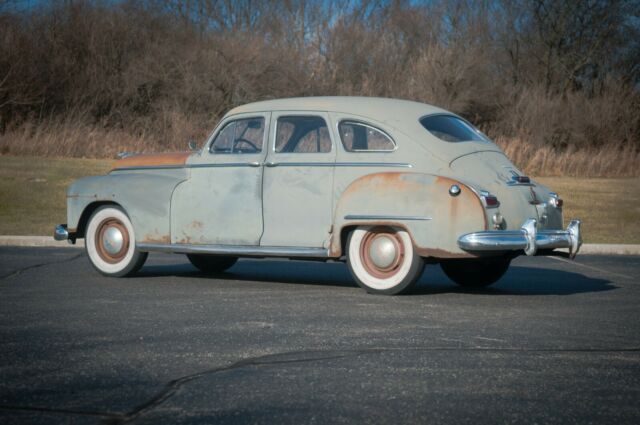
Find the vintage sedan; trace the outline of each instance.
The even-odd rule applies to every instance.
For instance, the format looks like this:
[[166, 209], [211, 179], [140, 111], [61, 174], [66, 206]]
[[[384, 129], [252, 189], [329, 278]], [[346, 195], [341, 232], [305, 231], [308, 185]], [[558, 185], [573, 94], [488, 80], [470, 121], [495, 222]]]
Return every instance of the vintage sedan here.
[[426, 263], [439, 263], [447, 276], [460, 285], [477, 287], [492, 284], [503, 276], [513, 258], [520, 255], [548, 255], [564, 247], [573, 258], [581, 246], [580, 220], [573, 220], [563, 229], [562, 199], [546, 187], [530, 179], [508, 160], [502, 150], [465, 119], [445, 110], [425, 104], [401, 100], [358, 97], [311, 97], [265, 101], [244, 105], [227, 112], [199, 152], [133, 155], [116, 161], [108, 175], [82, 178], [67, 188], [68, 222], [55, 227], [55, 239], [73, 242], [84, 237], [87, 255], [97, 271], [110, 276], [128, 276], [138, 271], [151, 251], [185, 253], [193, 265], [205, 272], [221, 272], [232, 266], [239, 257], [271, 257], [346, 261], [355, 281], [369, 293], [396, 294], [408, 291], [419, 278]]

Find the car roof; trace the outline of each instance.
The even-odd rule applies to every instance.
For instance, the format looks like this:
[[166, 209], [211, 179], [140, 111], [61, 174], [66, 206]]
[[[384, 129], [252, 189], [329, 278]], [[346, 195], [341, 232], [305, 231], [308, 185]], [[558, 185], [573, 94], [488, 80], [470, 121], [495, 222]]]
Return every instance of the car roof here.
[[227, 115], [246, 113], [272, 111], [316, 111], [339, 112], [357, 115], [370, 118], [382, 122], [399, 124], [406, 119], [415, 122], [422, 116], [439, 113], [451, 113], [443, 109], [428, 104], [405, 100], [387, 98], [346, 96], [329, 96], [327, 97], [307, 97], [289, 98], [270, 100], [251, 103], [234, 108]]

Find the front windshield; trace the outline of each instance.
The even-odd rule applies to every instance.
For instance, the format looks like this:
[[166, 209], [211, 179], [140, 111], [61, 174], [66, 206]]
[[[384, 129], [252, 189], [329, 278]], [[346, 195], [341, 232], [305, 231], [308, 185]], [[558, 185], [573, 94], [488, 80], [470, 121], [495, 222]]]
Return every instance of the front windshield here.
[[449, 115], [433, 115], [422, 118], [420, 121], [423, 127], [436, 137], [444, 141], [451, 142], [479, 141], [486, 142], [490, 141], [484, 134], [467, 122], [457, 117]]

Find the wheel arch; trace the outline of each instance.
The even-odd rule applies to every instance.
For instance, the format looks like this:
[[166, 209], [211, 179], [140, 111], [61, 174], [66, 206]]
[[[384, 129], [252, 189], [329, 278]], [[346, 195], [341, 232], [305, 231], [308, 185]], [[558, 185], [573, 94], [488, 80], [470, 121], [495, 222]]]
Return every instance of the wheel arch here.
[[110, 205], [119, 207], [128, 215], [126, 211], [123, 206], [116, 202], [112, 201], [96, 201], [87, 205], [83, 210], [80, 217], [76, 231], [76, 238], [84, 238], [85, 236], [86, 228], [90, 218], [95, 211], [102, 206]]

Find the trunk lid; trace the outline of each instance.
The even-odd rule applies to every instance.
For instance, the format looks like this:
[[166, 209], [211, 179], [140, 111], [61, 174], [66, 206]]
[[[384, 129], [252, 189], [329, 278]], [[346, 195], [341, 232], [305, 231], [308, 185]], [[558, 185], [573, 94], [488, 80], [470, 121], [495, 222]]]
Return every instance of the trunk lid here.
[[533, 181], [529, 184], [516, 184], [513, 179], [514, 175], [525, 175], [501, 152], [492, 150], [471, 152], [453, 159], [449, 164], [454, 175], [474, 184], [478, 189], [485, 190], [496, 196], [500, 203], [499, 211], [505, 219], [506, 229], [518, 229], [527, 218], [534, 218], [539, 221], [544, 214], [548, 195], [546, 188], [538, 185]]

